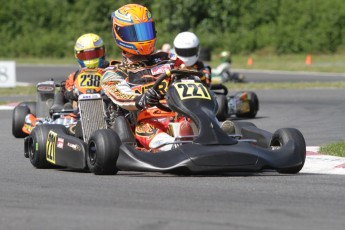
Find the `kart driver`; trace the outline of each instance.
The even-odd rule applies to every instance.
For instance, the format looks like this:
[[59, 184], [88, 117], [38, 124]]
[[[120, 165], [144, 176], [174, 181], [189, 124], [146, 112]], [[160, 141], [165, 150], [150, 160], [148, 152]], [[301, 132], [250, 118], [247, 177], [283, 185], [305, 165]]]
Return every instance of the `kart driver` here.
[[[110, 66], [104, 74], [102, 80], [102, 88], [107, 96], [117, 105], [123, 109], [129, 111], [137, 111], [137, 124], [135, 127], [135, 136], [142, 148], [149, 149], [153, 149], [162, 144], [174, 141], [175, 138], [166, 133], [170, 119], [174, 116], [174, 113], [165, 112], [155, 107], [161, 98], [157, 91], [151, 88], [158, 76], [164, 73], [168, 70], [176, 68], [182, 63], [180, 60], [173, 60], [169, 58], [169, 54], [165, 52], [155, 52], [156, 34], [154, 21], [150, 12], [146, 7], [138, 4], [128, 4], [121, 7], [112, 13], [112, 30], [116, 45], [122, 50], [122, 61]], [[172, 148], [171, 144], [158, 148], [164, 151]]]
[[[105, 58], [105, 48], [102, 39], [97, 35], [90, 32], [79, 37], [76, 42], [74, 49], [76, 58], [79, 64], [80, 68], [76, 71], [70, 74], [67, 79], [64, 88], [60, 88], [60, 91], [55, 93], [53, 104], [50, 109], [51, 113], [59, 112], [63, 109], [76, 109], [79, 92], [85, 90], [92, 91], [101, 90], [100, 81], [104, 71], [104, 68], [109, 65]], [[25, 121], [22, 130], [24, 133], [29, 134], [36, 125], [42, 123], [46, 122], [46, 118], [42, 119], [37, 118], [31, 113], [25, 117]], [[68, 121], [68, 124], [74, 122], [77, 116], [77, 109], [76, 112], [64, 116], [64, 121]], [[83, 83], [88, 86], [83, 88], [80, 84], [76, 84], [80, 89], [76, 88], [74, 82], [81, 78], [77, 77], [82, 75], [86, 76]], [[93, 93], [84, 91], [84, 93]]]
[[[199, 60], [200, 49], [200, 45], [198, 37], [194, 33], [190, 32], [180, 32], [175, 38], [173, 43], [174, 45], [174, 51], [179, 59], [180, 59], [184, 62], [185, 68], [195, 69], [204, 73], [204, 77], [200, 79], [204, 84], [210, 87], [211, 81], [211, 67], [205, 66], [203, 62]], [[226, 120], [220, 124], [222, 130], [229, 134], [235, 134], [234, 126], [233, 122], [229, 120]]]
[[[79, 75], [88, 74], [88, 77], [84, 83], [91, 87], [87, 87], [91, 89], [93, 88], [96, 89], [100, 89], [100, 80], [98, 75], [102, 76], [104, 70], [103, 69], [109, 66], [109, 62], [106, 60], [106, 56], [105, 47], [102, 38], [96, 34], [92, 33], [88, 33], [83, 35], [78, 38], [75, 44], [74, 49], [75, 56], [80, 67], [78, 70], [70, 74], [67, 79], [65, 85], [65, 91], [64, 95], [67, 100], [71, 102], [77, 101], [79, 93], [77, 88], [75, 86], [75, 82], [78, 78]], [[91, 91], [87, 93], [92, 93]]]
[[207, 86], [209, 86], [211, 82], [211, 70], [209, 67], [205, 66], [203, 62], [199, 60], [200, 49], [200, 45], [198, 37], [193, 33], [191, 32], [180, 32], [175, 38], [173, 43], [174, 45], [174, 52], [177, 56], [177, 57], [183, 61], [185, 67], [188, 68], [195, 69], [204, 73], [204, 75], [200, 80]]

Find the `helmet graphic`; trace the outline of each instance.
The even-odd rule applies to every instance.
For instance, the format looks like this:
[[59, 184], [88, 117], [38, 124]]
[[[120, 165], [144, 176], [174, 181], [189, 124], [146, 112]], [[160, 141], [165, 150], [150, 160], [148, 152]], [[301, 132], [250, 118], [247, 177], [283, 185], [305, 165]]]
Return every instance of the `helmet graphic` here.
[[103, 40], [97, 35], [92, 33], [88, 33], [79, 37], [76, 42], [74, 49], [77, 60], [81, 67], [94, 68], [101, 67], [103, 64], [105, 60], [105, 48], [103, 42]]
[[190, 32], [182, 32], [177, 35], [174, 40], [174, 49], [177, 56], [184, 62], [186, 66], [190, 66], [194, 65], [197, 61], [199, 57], [199, 51], [200, 53], [199, 46], [199, 40], [197, 36], [194, 33]]
[[124, 51], [136, 55], [147, 55], [152, 54], [155, 50], [156, 35], [155, 26], [153, 19], [149, 10], [145, 7], [141, 5], [137, 4], [127, 4], [112, 13], [112, 22], [113, 26], [112, 30], [116, 45]]

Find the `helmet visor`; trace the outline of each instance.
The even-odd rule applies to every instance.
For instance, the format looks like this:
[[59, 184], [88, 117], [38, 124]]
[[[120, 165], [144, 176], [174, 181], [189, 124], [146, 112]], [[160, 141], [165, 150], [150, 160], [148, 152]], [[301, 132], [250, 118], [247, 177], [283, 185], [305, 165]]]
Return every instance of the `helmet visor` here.
[[122, 27], [115, 26], [115, 29], [118, 34], [123, 41], [132, 42], [138, 42], [151, 40], [155, 38], [156, 36], [155, 26], [154, 22], [143, 22], [145, 23], [136, 24], [128, 26]]
[[195, 56], [197, 55], [199, 50], [199, 46], [191, 48], [176, 48], [176, 47], [174, 48], [177, 55], [183, 57], [190, 57]]
[[79, 60], [90, 60], [102, 57], [105, 55], [105, 51], [103, 47], [99, 47], [99, 48], [92, 49], [90, 50], [78, 51], [77, 50], [76, 55]]

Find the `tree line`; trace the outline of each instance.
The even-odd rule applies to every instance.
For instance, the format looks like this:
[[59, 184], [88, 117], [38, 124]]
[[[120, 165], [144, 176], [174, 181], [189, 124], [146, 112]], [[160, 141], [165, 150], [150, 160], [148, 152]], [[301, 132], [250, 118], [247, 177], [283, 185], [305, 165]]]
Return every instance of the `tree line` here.
[[82, 34], [92, 32], [100, 35], [104, 40], [108, 54], [115, 56], [119, 55], [120, 51], [115, 45], [111, 30], [112, 25], [110, 18], [111, 13], [121, 6], [130, 3], [137, 3], [147, 6], [151, 12], [156, 23], [157, 37], [157, 49], [164, 43], [172, 43], [175, 36], [182, 31], [191, 31], [197, 34], [203, 47], [209, 48], [216, 52], [222, 50], [228, 50], [234, 53], [244, 53], [265, 52], [277, 54], [306, 53], [334, 53], [343, 51], [345, 42], [345, 1], [341, 0], [202, 0], [134, 0], [130, 1], [122, 0], [104, 0], [100, 1], [80, 0], [0, 0], [0, 54], [0, 58], [33, 57], [72, 57], [75, 40]]

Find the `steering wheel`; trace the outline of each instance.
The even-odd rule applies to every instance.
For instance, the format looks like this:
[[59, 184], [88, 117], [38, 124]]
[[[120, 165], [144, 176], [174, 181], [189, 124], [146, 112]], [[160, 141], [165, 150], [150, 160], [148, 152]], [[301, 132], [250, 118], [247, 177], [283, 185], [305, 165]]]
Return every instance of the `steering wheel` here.
[[[176, 70], [172, 70], [169, 72], [164, 73], [160, 75], [154, 84], [152, 88], [157, 92], [158, 92], [159, 85], [164, 81], [162, 80], [169, 78], [173, 75], [174, 81], [179, 80], [177, 79], [185, 78], [189, 76], [195, 76], [202, 77], [203, 75], [203, 73], [198, 71], [192, 70], [182, 70], [174, 69]], [[161, 104], [163, 103], [158, 102], [158, 103], [156, 106], [160, 109], [164, 111], [170, 112], [172, 111], [168, 106]], [[172, 81], [171, 79], [170, 84]]]

